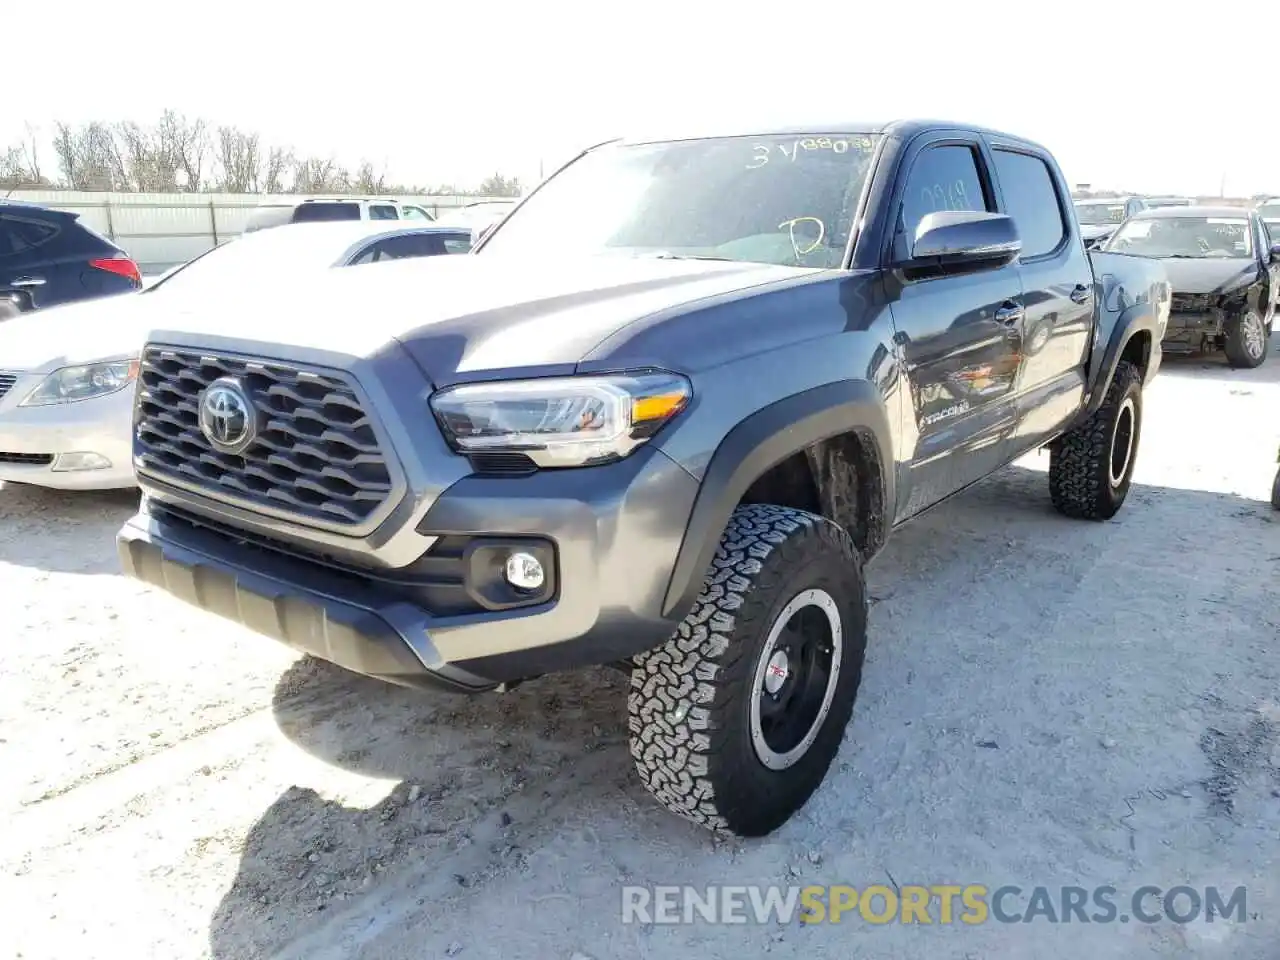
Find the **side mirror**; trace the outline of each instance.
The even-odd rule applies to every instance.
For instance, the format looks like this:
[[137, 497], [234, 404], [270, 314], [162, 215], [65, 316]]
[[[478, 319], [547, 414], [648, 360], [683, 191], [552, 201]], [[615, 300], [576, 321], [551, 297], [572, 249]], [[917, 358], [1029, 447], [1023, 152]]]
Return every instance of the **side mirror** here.
[[974, 211], [939, 211], [925, 215], [917, 228], [906, 267], [914, 270], [918, 269], [968, 267], [976, 269], [1001, 267], [1013, 262], [1020, 253], [1022, 245], [1014, 220], [1003, 214]]
[[1271, 263], [1280, 263], [1280, 243], [1273, 243], [1269, 252], [1269, 259]]

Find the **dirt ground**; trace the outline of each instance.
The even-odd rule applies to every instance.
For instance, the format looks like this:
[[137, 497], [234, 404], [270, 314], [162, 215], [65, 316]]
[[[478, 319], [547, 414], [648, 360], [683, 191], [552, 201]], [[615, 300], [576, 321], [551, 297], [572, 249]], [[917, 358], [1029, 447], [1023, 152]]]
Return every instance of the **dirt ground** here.
[[[265, 958], [645, 958], [801, 956], [808, 958], [1280, 958], [1280, 516], [1267, 502], [1280, 444], [1280, 356], [1256, 372], [1231, 371], [1218, 361], [1170, 360], [1149, 392], [1135, 487], [1123, 512], [1109, 524], [1071, 523], [1050, 511], [1043, 457], [1032, 455], [899, 532], [868, 571], [873, 602], [867, 671], [852, 725], [828, 782], [794, 821], [762, 842], [720, 842], [662, 811], [639, 787], [625, 747], [624, 678], [606, 671], [543, 679], [506, 694], [473, 699], [398, 690], [318, 665], [119, 577], [112, 535], [136, 503], [133, 495], [65, 495], [18, 487], [0, 488], [0, 588], [8, 614], [0, 652], [0, 904], [0, 958]], [[891, 925], [662, 925], [621, 923], [622, 886], [674, 884], [985, 884], [1115, 886], [1124, 895], [1142, 885], [1248, 887], [1247, 923]]]

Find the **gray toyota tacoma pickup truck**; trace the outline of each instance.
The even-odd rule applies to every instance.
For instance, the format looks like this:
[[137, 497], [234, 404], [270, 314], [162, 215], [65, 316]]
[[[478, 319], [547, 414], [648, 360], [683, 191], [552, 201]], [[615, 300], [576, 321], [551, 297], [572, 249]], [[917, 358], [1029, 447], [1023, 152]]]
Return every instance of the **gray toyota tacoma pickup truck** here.
[[629, 672], [630, 747], [643, 784], [669, 809], [715, 830], [757, 837], [782, 825], [820, 785], [840, 745], [861, 683], [868, 615], [863, 569], [898, 525], [1034, 449], [1049, 449], [1048, 499], [1065, 516], [1110, 519], [1126, 499], [1139, 442], [1145, 386], [1158, 371], [1169, 289], [1158, 261], [1086, 252], [1063, 176], [1047, 150], [1023, 139], [959, 124], [913, 121], [613, 141], [585, 151], [537, 188], [468, 255], [334, 272], [176, 316], [142, 350], [133, 445], [143, 504], [117, 537], [127, 574], [317, 657], [398, 684], [480, 693], [570, 668], [612, 664]]

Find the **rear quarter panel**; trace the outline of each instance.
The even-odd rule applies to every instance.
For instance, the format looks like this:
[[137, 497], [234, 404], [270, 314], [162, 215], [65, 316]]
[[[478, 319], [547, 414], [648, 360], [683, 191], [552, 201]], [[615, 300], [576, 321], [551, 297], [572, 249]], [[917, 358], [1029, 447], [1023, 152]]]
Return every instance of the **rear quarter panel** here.
[[1166, 272], [1158, 260], [1113, 252], [1090, 251], [1089, 255], [1094, 273], [1096, 289], [1096, 322], [1089, 369], [1089, 412], [1096, 408], [1109, 383], [1125, 345], [1132, 336], [1145, 333], [1151, 340], [1145, 382], [1150, 382], [1158, 370], [1161, 358], [1160, 345], [1168, 322], [1170, 306], [1170, 286]]

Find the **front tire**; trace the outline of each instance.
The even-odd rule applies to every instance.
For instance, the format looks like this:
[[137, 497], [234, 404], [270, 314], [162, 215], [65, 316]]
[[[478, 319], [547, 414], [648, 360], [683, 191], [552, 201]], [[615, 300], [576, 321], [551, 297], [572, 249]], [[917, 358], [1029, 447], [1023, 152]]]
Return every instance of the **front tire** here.
[[1134, 363], [1121, 361], [1101, 407], [1085, 421], [1060, 438], [1051, 446], [1049, 477], [1051, 499], [1056, 509], [1064, 515], [1078, 519], [1107, 520], [1118, 512], [1128, 493], [1139, 447], [1142, 413], [1142, 373]]
[[1269, 336], [1267, 326], [1258, 312], [1250, 310], [1243, 316], [1231, 322], [1225, 332], [1223, 347], [1228, 362], [1233, 368], [1250, 369], [1258, 367], [1266, 360], [1269, 344]]
[[823, 780], [841, 744], [860, 684], [866, 641], [866, 596], [860, 555], [845, 530], [828, 520], [806, 512], [768, 504], [737, 507], [723, 536], [696, 606], [667, 643], [636, 658], [628, 704], [632, 754], [645, 787], [672, 812], [716, 831], [751, 837], [771, 833], [803, 806]]

